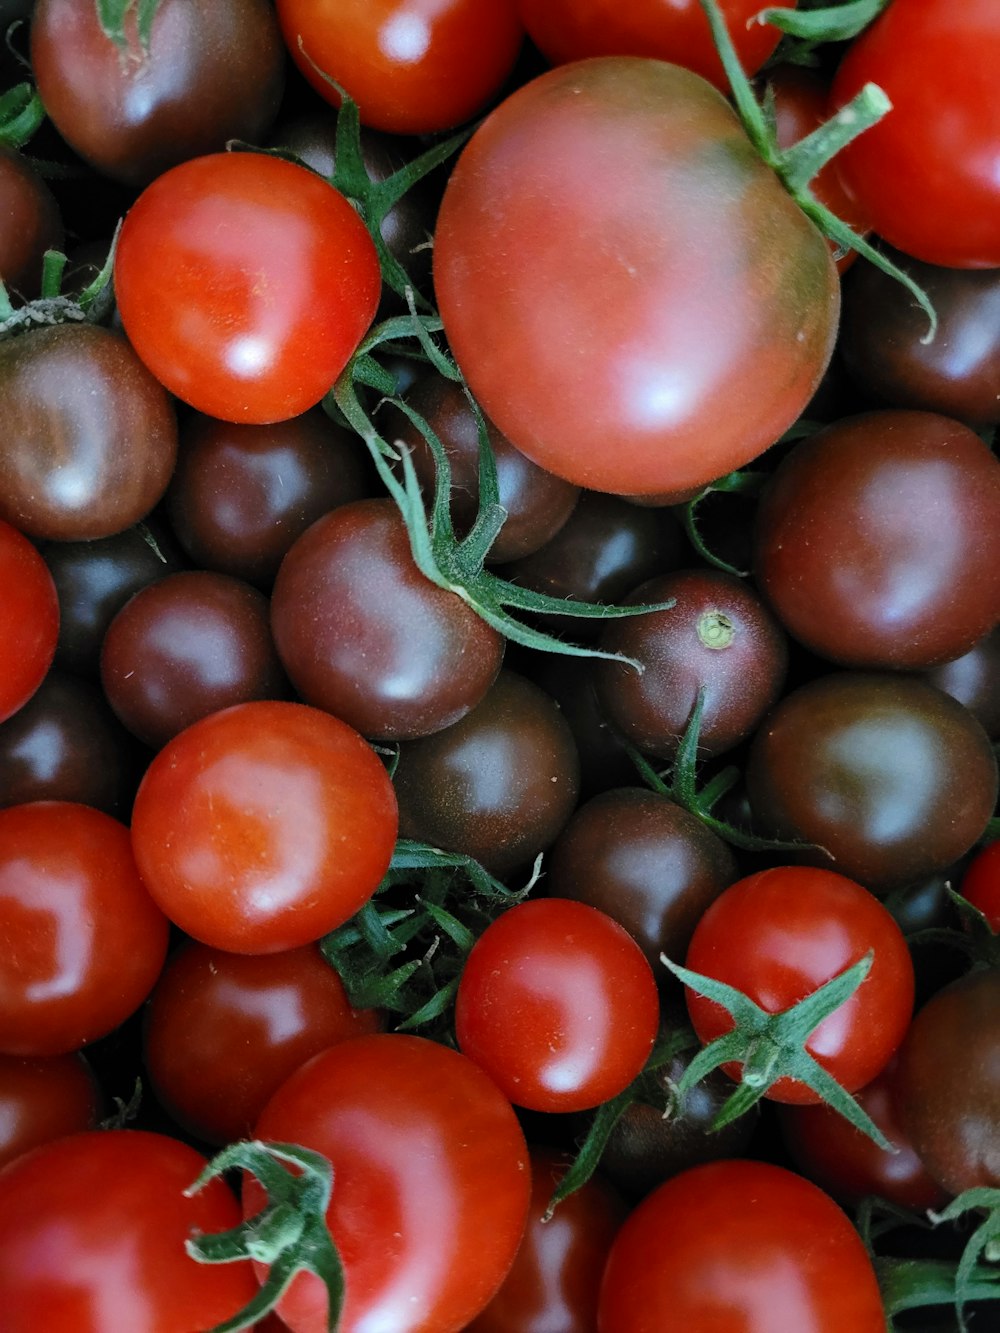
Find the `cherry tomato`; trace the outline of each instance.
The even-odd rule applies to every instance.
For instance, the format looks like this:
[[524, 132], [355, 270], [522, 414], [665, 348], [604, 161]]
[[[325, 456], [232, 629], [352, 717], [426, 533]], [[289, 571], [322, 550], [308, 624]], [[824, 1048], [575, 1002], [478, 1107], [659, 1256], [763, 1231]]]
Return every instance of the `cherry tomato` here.
[[636, 57], [601, 57], [556, 68], [520, 88], [489, 116], [463, 150], [446, 187], [435, 237], [434, 274], [441, 315], [456, 359], [488, 416], [519, 450], [545, 469], [585, 487], [629, 495], [661, 495], [704, 485], [762, 453], [797, 418], [818, 384], [832, 351], [839, 306], [838, 276], [825, 240], [755, 153], [729, 103], [703, 79], [674, 65]]
[[235, 152], [192, 159], [158, 177], [140, 196], [127, 215], [120, 234], [115, 261], [115, 290], [122, 322], [139, 357], [171, 392], [208, 415], [235, 422], [266, 423], [290, 418], [315, 405], [330, 388], [371, 323], [382, 286], [376, 249], [359, 216], [343, 196], [306, 168], [261, 153]]
[[469, 119], [497, 93], [513, 66], [523, 35], [514, 0], [277, 0], [278, 17], [289, 49], [302, 74], [326, 100], [339, 105], [339, 96], [329, 80], [335, 81], [358, 103], [361, 119], [368, 126], [398, 134], [419, 134], [445, 129]]
[[136, 858], [149, 891], [171, 919], [195, 939], [233, 953], [272, 953], [309, 943], [339, 925], [361, 907], [380, 882], [391, 856], [397, 828], [396, 801], [388, 775], [374, 752], [348, 724], [304, 704], [264, 701], [237, 705], [199, 721], [176, 736], [153, 760], [137, 793], [131, 829]]
[[[913, 969], [904, 936], [887, 909], [864, 888], [839, 874], [811, 868], [781, 867], [753, 874], [731, 886], [710, 905], [695, 930], [685, 966], [738, 988], [768, 1013], [782, 1012], [873, 951], [875, 957], [868, 975], [855, 993], [819, 1024], [806, 1041], [806, 1050], [849, 1092], [865, 1086], [884, 1068], [904, 1037], [911, 1018], [914, 994]], [[699, 1038], [706, 1043], [733, 1027], [732, 1019], [719, 1005], [687, 990], [688, 1011]], [[795, 1104], [812, 1104], [820, 1100], [818, 1094], [789, 1078], [780, 1078], [767, 1093], [770, 1098]]]
[[59, 627], [60, 609], [54, 581], [44, 561], [30, 541], [11, 525], [0, 519], [0, 723], [23, 707], [39, 687], [54, 657]]
[[[332, 1047], [304, 1065], [273, 1096], [256, 1126], [256, 1138], [298, 1143], [323, 1153], [335, 1164], [335, 1185], [326, 1218], [345, 1267], [346, 1299], [338, 1333], [383, 1329], [398, 1333], [458, 1333], [491, 1298], [510, 1267], [523, 1232], [531, 1188], [526, 1145], [511, 1106], [488, 1077], [461, 1053], [418, 1037], [392, 1034], [356, 1038]], [[327, 1328], [325, 1288], [310, 1274], [296, 1276], [277, 1310], [293, 1333], [319, 1333]], [[243, 1205], [248, 1216], [258, 1211], [263, 1193], [253, 1180], [246, 1186]]]
[[204, 1168], [205, 1158], [188, 1146], [162, 1135], [139, 1131], [121, 1130], [75, 1134], [26, 1153], [0, 1175], [0, 1306], [6, 1333], [107, 1333], [111, 1328], [158, 1333], [183, 1333], [208, 1328], [236, 1313], [257, 1291], [249, 1264], [202, 1265], [186, 1255], [183, 1242], [195, 1231], [218, 1232], [239, 1224], [239, 1205], [226, 1185], [217, 1179], [190, 1199], [183, 1194]]
[[762, 1162], [729, 1160], [696, 1167], [668, 1180], [630, 1214], [612, 1246], [601, 1289], [598, 1322], [600, 1333], [658, 1333], [671, 1327], [689, 1333], [773, 1333], [782, 1326], [803, 1333], [885, 1333], [885, 1318], [876, 1277], [863, 1243], [840, 1208], [816, 1186], [785, 1169]]
[[4, 1166], [30, 1149], [66, 1135], [95, 1128], [100, 1104], [100, 1093], [90, 1066], [78, 1052], [41, 1059], [24, 1059], [0, 1055], [0, 1167]]
[[869, 81], [887, 93], [893, 107], [883, 120], [853, 141], [836, 159], [839, 173], [879, 234], [903, 252], [930, 263], [965, 268], [1000, 268], [1000, 176], [995, 167], [1000, 148], [1000, 104], [994, 94], [995, 71], [1000, 63], [1000, 10], [994, 0], [965, 0], [959, 8], [949, 0], [894, 0], [849, 48], [832, 84], [833, 105], [844, 105]]
[[457, 992], [455, 1014], [456, 1034], [461, 1050], [490, 1074], [514, 1104], [538, 1111], [582, 1111], [619, 1094], [643, 1068], [656, 1036], [659, 1014], [657, 989], [649, 963], [625, 928], [597, 909], [569, 899], [548, 898], [522, 903], [508, 910], [484, 931], [469, 954]]
[[986, 917], [993, 931], [1000, 934], [1000, 841], [996, 841], [983, 848], [968, 865], [960, 884], [961, 894]]

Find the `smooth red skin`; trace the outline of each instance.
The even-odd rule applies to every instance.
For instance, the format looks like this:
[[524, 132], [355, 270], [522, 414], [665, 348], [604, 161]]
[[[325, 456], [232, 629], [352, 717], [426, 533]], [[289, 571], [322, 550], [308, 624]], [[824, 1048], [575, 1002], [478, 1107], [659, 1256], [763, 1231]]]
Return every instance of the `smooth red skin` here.
[[845, 184], [871, 219], [873, 230], [898, 249], [930, 263], [963, 268], [1000, 268], [1000, 185], [995, 164], [1000, 145], [1000, 108], [994, 95], [995, 70], [1000, 62], [1000, 13], [992, 0], [968, 0], [958, 8], [947, 0], [895, 0], [850, 46], [834, 79], [831, 96], [834, 109], [848, 102], [866, 82], [874, 82], [887, 93], [893, 110], [840, 153], [836, 164]]
[[601, 1277], [611, 1244], [627, 1212], [621, 1197], [598, 1173], [559, 1205], [550, 1220], [543, 1220], [551, 1198], [568, 1165], [567, 1159], [550, 1149], [531, 1149], [532, 1191], [526, 1230], [511, 1269], [499, 1291], [484, 1311], [468, 1327], [468, 1333], [587, 1333], [596, 1333], [596, 1306]]
[[762, 453], [795, 420], [816, 389], [832, 351], [839, 308], [839, 281], [826, 243], [752, 149], [729, 103], [704, 80], [679, 67], [636, 57], [605, 57], [556, 68], [519, 89], [488, 117], [461, 153], [445, 191], [435, 236], [434, 273], [440, 312], [455, 356], [484, 411], [519, 450], [549, 471], [588, 488], [630, 495], [660, 495], [706, 484]]
[[101, 1101], [99, 1089], [90, 1068], [82, 1056], [75, 1052], [42, 1059], [26, 1059], [0, 1055], [0, 1169], [32, 1148], [69, 1134], [95, 1128]]
[[859, 1235], [838, 1206], [816, 1186], [789, 1171], [766, 1163], [732, 1159], [693, 1168], [667, 1181], [634, 1210], [617, 1235], [604, 1273], [598, 1315], [598, 1333], [662, 1333], [669, 1327], [689, 1333], [775, 1333], [777, 1317], [798, 1333], [884, 1333], [885, 1318], [876, 1277]]
[[934, 995], [918, 1012], [901, 1049], [894, 1089], [896, 1110], [902, 1126], [931, 1176], [952, 1195], [977, 1187], [1000, 1188], [1000, 1061], [997, 1054], [1000, 1041], [1000, 970], [988, 969], [972, 972]]
[[158, 177], [141, 195], [126, 216], [118, 241], [114, 277], [118, 309], [125, 329], [140, 358], [171, 392], [201, 412], [228, 421], [265, 424], [299, 415], [320, 401], [353, 353], [374, 316], [382, 286], [377, 253], [360, 217], [342, 195], [304, 167], [258, 153], [232, 152], [191, 159]]
[[986, 918], [994, 932], [1000, 934], [1000, 840], [991, 843], [980, 851], [969, 864], [961, 880], [960, 889], [962, 896], [981, 912]]
[[130, 185], [142, 186], [175, 164], [200, 154], [222, 150], [230, 138], [258, 144], [276, 114], [284, 82], [284, 54], [278, 26], [267, 0], [214, 0], [208, 7], [193, 0], [161, 0], [152, 26], [148, 50], [141, 49], [133, 8], [126, 23], [127, 47], [123, 53], [102, 31], [96, 7], [87, 0], [38, 0], [31, 18], [31, 63], [45, 108], [62, 137], [98, 172]]
[[[729, 82], [715, 48], [710, 29], [699, 0], [630, 0], [626, 5], [614, 0], [518, 0], [518, 10], [530, 37], [554, 65], [601, 55], [628, 55], [652, 57], [680, 65], [710, 80], [723, 94], [729, 94]], [[777, 28], [749, 21], [760, 11], [755, 0], [720, 0], [719, 5], [744, 72], [753, 75], [774, 51], [781, 36]], [[796, 0], [785, 7], [794, 8]]]
[[378, 498], [342, 505], [315, 522], [292, 546], [281, 565], [272, 594], [271, 621], [275, 645], [291, 681], [305, 700], [346, 720], [365, 735], [382, 740], [407, 740], [435, 733], [461, 720], [481, 701], [500, 671], [505, 641], [460, 596], [431, 582], [413, 561], [407, 529], [392, 499]]
[[514, 1104], [536, 1111], [567, 1112], [586, 1110], [619, 1094], [642, 1069], [653, 1045], [659, 1021], [659, 999], [651, 967], [632, 937], [613, 919], [597, 909], [569, 899], [550, 898], [521, 903], [508, 910], [482, 933], [468, 956], [455, 1000], [455, 1028], [460, 1049], [488, 1073]]
[[339, 96], [327, 80], [335, 80], [358, 104], [363, 124], [397, 134], [421, 134], [446, 129], [469, 120], [496, 95], [513, 67], [524, 34], [513, 0], [277, 0], [278, 16], [288, 49], [304, 77], [326, 101], [339, 106]]
[[844, 419], [797, 445], [775, 473], [758, 507], [754, 539], [754, 573], [762, 590], [788, 631], [816, 653], [839, 664], [862, 668], [919, 670], [965, 654], [1000, 621], [1000, 461], [967, 425], [935, 414], [909, 411], [880, 411]]
[[[833, 872], [810, 868], [781, 867], [756, 873], [729, 887], [706, 911], [695, 930], [685, 963], [688, 969], [735, 986], [769, 1014], [784, 1011], [873, 951], [872, 969], [857, 991], [814, 1029], [805, 1043], [806, 1049], [848, 1092], [864, 1087], [886, 1066], [908, 1030], [914, 1002], [914, 972], [905, 938], [887, 909], [859, 884]], [[685, 991], [689, 1014], [698, 1037], [704, 1045], [733, 1027], [733, 1020], [721, 1007], [689, 990]], [[818, 1094], [797, 1081], [782, 1076], [765, 1094], [770, 1099], [796, 1105], [812, 1105], [821, 1100]], [[725, 1067], [732, 1077], [739, 1078], [739, 1064]]]
[[174, 408], [166, 392], [119, 334], [98, 325], [73, 322], [36, 328], [0, 344], [0, 377], [4, 406], [4, 449], [0, 459], [0, 515], [31, 537], [65, 542], [90, 541], [114, 535], [143, 519], [161, 498], [170, 479], [176, 458], [177, 436]]
[[249, 584], [220, 573], [196, 569], [173, 574], [142, 589], [118, 612], [105, 634], [101, 659], [102, 686], [109, 703], [123, 724], [147, 745], [159, 748], [188, 725], [223, 708], [250, 700], [284, 698], [290, 691], [271, 637], [268, 599]]
[[[389, 1034], [361, 1037], [332, 1047], [303, 1066], [274, 1095], [256, 1125], [256, 1138], [297, 1143], [324, 1153], [334, 1164], [336, 1184], [326, 1218], [345, 1268], [346, 1300], [337, 1333], [355, 1333], [378, 1327], [398, 1333], [458, 1333], [489, 1301], [511, 1266], [524, 1228], [531, 1188], [527, 1148], [513, 1109], [489, 1078], [458, 1052], [417, 1036]], [[277, 1308], [292, 1333], [327, 1333], [325, 1288], [311, 1275], [300, 1275]], [[263, 1200], [261, 1188], [249, 1180], [244, 1190], [245, 1215], [255, 1213]]]
[[137, 863], [150, 892], [173, 922], [199, 941], [235, 953], [275, 953], [317, 940], [359, 910], [381, 881], [390, 860], [397, 829], [396, 799], [384, 767], [368, 744], [347, 724], [304, 704], [263, 701], [237, 705], [197, 722], [178, 735], [154, 758], [140, 786], [133, 811], [132, 835]]
[[0, 674], [0, 724], [24, 706], [40, 686], [54, 657], [59, 627], [59, 604], [54, 582], [44, 561], [30, 541], [11, 525], [0, 519]]
[[239, 1224], [241, 1210], [227, 1185], [216, 1179], [190, 1199], [183, 1194], [205, 1166], [205, 1158], [187, 1145], [162, 1135], [131, 1130], [82, 1133], [40, 1147], [0, 1173], [0, 1301], [7, 1333], [105, 1333], [111, 1328], [176, 1333], [208, 1328], [235, 1314], [257, 1291], [249, 1264], [202, 1265], [186, 1254], [183, 1242], [194, 1232], [215, 1233]]
[[341, 979], [313, 944], [283, 953], [253, 956], [231, 954], [190, 942], [170, 958], [147, 1006], [144, 1042], [144, 1060], [157, 1095], [172, 1117], [188, 1132], [209, 1143], [222, 1144], [249, 1137], [267, 1101], [293, 1072], [316, 1054], [339, 1041], [381, 1030], [382, 1020], [375, 1010], [352, 1010]]
[[15, 806], [0, 811], [0, 934], [6, 943], [0, 962], [0, 1053], [30, 1057], [69, 1053], [116, 1028], [140, 1006], [158, 977], [167, 949], [168, 923], [139, 878], [126, 827], [108, 815], [80, 804], [48, 801]]
[[[696, 569], [664, 574], [637, 587], [626, 600], [633, 604], [674, 603], [669, 609], [607, 622], [601, 634], [601, 649], [638, 660], [644, 668], [640, 675], [632, 666], [604, 660], [593, 663], [598, 697], [609, 720], [629, 742], [644, 752], [669, 759], [676, 753], [701, 688], [706, 692], [698, 749], [706, 757], [727, 751], [751, 734], [782, 691], [787, 667], [787, 642], [781, 627], [759, 596], [742, 579], [716, 569]], [[732, 635], [726, 646], [720, 646], [719, 633]]]
[[59, 209], [50, 190], [33, 166], [20, 154], [8, 148], [0, 149], [0, 277], [10, 296], [31, 299], [39, 294], [45, 250], [62, 248], [63, 230]]

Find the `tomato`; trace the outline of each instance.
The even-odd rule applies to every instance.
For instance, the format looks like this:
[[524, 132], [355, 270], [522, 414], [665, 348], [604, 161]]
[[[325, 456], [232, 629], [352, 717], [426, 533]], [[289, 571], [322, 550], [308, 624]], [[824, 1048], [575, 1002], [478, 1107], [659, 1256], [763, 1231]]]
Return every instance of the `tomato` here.
[[0, 810], [0, 931], [5, 942], [0, 961], [0, 1053], [27, 1056], [47, 1056], [71, 1052], [118, 1026], [141, 1005], [159, 974], [167, 950], [168, 924], [140, 881], [126, 827], [102, 812], [68, 802], [46, 801]]
[[0, 1174], [0, 1305], [5, 1333], [106, 1333], [113, 1328], [154, 1333], [183, 1333], [208, 1328], [237, 1312], [257, 1291], [250, 1264], [201, 1265], [186, 1254], [183, 1243], [194, 1230], [213, 1233], [239, 1224], [239, 1206], [226, 1184], [216, 1179], [191, 1199], [183, 1194], [205, 1166], [205, 1159], [190, 1147], [165, 1136], [139, 1131], [119, 1130], [77, 1134], [45, 1145], [23, 1156]]
[[24, 1059], [0, 1055], [0, 1168], [32, 1148], [69, 1134], [95, 1128], [100, 1105], [100, 1092], [90, 1067], [82, 1056], [76, 1052], [42, 1059]]
[[861, 1239], [839, 1207], [816, 1186], [787, 1170], [762, 1162], [730, 1160], [692, 1168], [665, 1183], [634, 1210], [617, 1235], [604, 1273], [598, 1315], [599, 1333], [663, 1333], [667, 1328], [692, 1333], [771, 1333], [783, 1326], [798, 1333], [884, 1333], [885, 1318], [875, 1274]]
[[378, 304], [381, 282], [377, 251], [359, 216], [343, 196], [304, 167], [259, 153], [236, 152], [196, 158], [171, 169], [146, 188], [127, 215], [118, 241], [114, 278], [119, 311], [126, 332], [142, 361], [173, 394], [209, 415], [231, 421], [268, 423], [296, 416], [316, 404], [333, 384], [370, 324]]
[[435, 238], [434, 275], [441, 316], [456, 359], [487, 415], [520, 451], [551, 472], [589, 488], [631, 495], [660, 495], [706, 484], [760, 454], [796, 419], [817, 386], [831, 354], [839, 307], [838, 277], [825, 241], [753, 150], [733, 110], [717, 91], [691, 72], [659, 61], [630, 57], [603, 57], [555, 68], [519, 89], [488, 117], [462, 151], [445, 190]]
[[641, 950], [624, 928], [598, 909], [569, 899], [550, 898], [521, 903], [509, 909], [483, 932], [469, 954], [456, 995], [455, 1024], [459, 1047], [489, 1074], [515, 1104], [538, 1111], [580, 1111], [597, 1105], [620, 1093], [640, 1073], [652, 1048], [659, 1020], [658, 996], [652, 971]]
[[396, 836], [397, 810], [391, 783], [378, 757], [354, 730], [334, 717], [302, 704], [265, 701], [232, 706], [188, 727], [162, 749], [148, 768], [136, 797], [131, 829], [136, 858], [149, 891], [173, 922], [200, 941], [231, 952], [273, 953], [311, 942], [341, 924], [368, 900], [388, 866]]
[[985, 916], [994, 932], [1000, 934], [1000, 841], [995, 841], [979, 851], [966, 869], [961, 881], [960, 890], [962, 895]]
[[870, 218], [874, 230], [899, 249], [929, 263], [964, 268], [1000, 268], [1000, 176], [995, 167], [1000, 148], [1000, 107], [992, 89], [1000, 54], [1000, 10], [993, 0], [967, 0], [958, 8], [949, 0], [896, 0], [850, 45], [831, 87], [834, 106], [846, 104], [867, 82], [874, 82], [887, 93], [893, 110], [838, 155], [837, 167], [847, 187]]
[[[912, 1015], [914, 992], [913, 968], [904, 936], [886, 908], [859, 884], [826, 870], [780, 866], [751, 875], [728, 888], [709, 906], [694, 932], [685, 964], [689, 969], [735, 986], [769, 1014], [786, 1010], [871, 952], [875, 955], [869, 974], [856, 991], [812, 1031], [805, 1048], [848, 1092], [864, 1087], [884, 1068], [904, 1037]], [[700, 1039], [706, 1043], [733, 1027], [732, 1019], [721, 1007], [688, 989], [686, 996], [691, 1020]], [[766, 1093], [771, 1099], [796, 1104], [815, 1104], [821, 1098], [801, 1083], [782, 1077]]]
[[514, 64], [523, 35], [514, 0], [277, 0], [278, 18], [290, 52], [303, 75], [327, 101], [340, 104], [332, 79], [358, 103], [363, 124], [398, 134], [419, 134], [445, 129], [472, 118], [499, 90]]
[[63, 242], [63, 229], [58, 207], [51, 191], [33, 166], [21, 155], [6, 147], [0, 147], [0, 189], [5, 205], [0, 216], [0, 277], [10, 296], [30, 299], [37, 296], [41, 279], [43, 258], [46, 250], [60, 247]]
[[[529, 35], [551, 62], [560, 64], [599, 55], [632, 55], [652, 57], [681, 65], [706, 78], [727, 95], [730, 87], [717, 53], [707, 20], [698, 0], [609, 0], [519, 0], [518, 9]], [[753, 75], [774, 51], [781, 33], [772, 26], [752, 21], [762, 6], [756, 0], [719, 0], [719, 6], [745, 73]], [[793, 9], [796, 0], [785, 6]]]
[[0, 519], [0, 687], [0, 723], [24, 706], [41, 684], [55, 654], [59, 625], [59, 604], [54, 581], [44, 561], [30, 541], [11, 525]]
[[[489, 1300], [510, 1268], [525, 1225], [531, 1186], [526, 1145], [511, 1106], [488, 1077], [460, 1053], [418, 1037], [392, 1034], [361, 1037], [332, 1047], [303, 1066], [275, 1093], [256, 1124], [256, 1138], [297, 1143], [324, 1153], [335, 1166], [335, 1183], [326, 1218], [345, 1267], [346, 1301], [337, 1333], [366, 1333], [377, 1328], [398, 1333], [458, 1333]], [[315, 1277], [303, 1274], [295, 1278], [277, 1311], [293, 1333], [326, 1333], [326, 1291]], [[257, 1212], [263, 1191], [250, 1181], [243, 1196], [246, 1215]]]

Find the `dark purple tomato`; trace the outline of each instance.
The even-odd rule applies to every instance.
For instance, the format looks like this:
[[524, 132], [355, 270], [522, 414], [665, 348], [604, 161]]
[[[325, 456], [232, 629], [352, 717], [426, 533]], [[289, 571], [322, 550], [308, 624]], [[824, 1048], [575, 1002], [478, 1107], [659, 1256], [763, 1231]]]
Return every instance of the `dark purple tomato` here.
[[482, 701], [458, 722], [435, 735], [402, 744], [394, 778], [400, 809], [400, 835], [472, 856], [500, 876], [525, 867], [556, 838], [575, 807], [578, 789], [578, 759], [572, 734], [554, 701], [535, 685], [510, 671], [502, 671]]
[[661, 952], [674, 959], [683, 958], [695, 926], [708, 905], [738, 877], [736, 861], [728, 847], [696, 817], [662, 795], [634, 786], [604, 792], [577, 809], [552, 848], [545, 887], [552, 895], [586, 902], [614, 918], [636, 939], [661, 982], [670, 976], [659, 960]]
[[500, 670], [504, 640], [457, 595], [430, 582], [413, 562], [406, 525], [390, 499], [371, 499], [343, 505], [316, 522], [293, 544], [280, 568], [272, 597], [272, 627], [277, 650], [293, 684], [307, 702], [334, 714], [370, 738], [393, 740], [425, 736], [455, 723], [481, 700]]
[[840, 664], [857, 667], [919, 669], [947, 661], [966, 652], [1000, 620], [1000, 463], [969, 427], [946, 417], [914, 411], [884, 411], [848, 418], [799, 443], [783, 461], [761, 500], [756, 521], [754, 568], [760, 586], [787, 630], [814, 652]]
[[167, 494], [167, 509], [178, 541], [196, 564], [269, 588], [289, 547], [311, 524], [338, 505], [364, 497], [368, 490], [366, 468], [357, 437], [334, 424], [320, 408], [273, 425], [245, 425], [228, 423], [193, 413], [181, 424], [178, 463]]
[[626, 600], [632, 604], [674, 601], [670, 609], [607, 622], [601, 636], [601, 648], [639, 660], [644, 669], [641, 674], [627, 664], [597, 661], [594, 668], [600, 702], [608, 717], [626, 739], [641, 750], [666, 758], [674, 755], [701, 690], [705, 692], [698, 750], [707, 757], [731, 749], [748, 735], [781, 693], [787, 665], [787, 644], [781, 628], [753, 590], [738, 578], [717, 570], [688, 570], [658, 577], [637, 587]]
[[981, 724], [993, 741], [1000, 740], [1000, 625], [962, 655], [927, 671], [926, 678], [933, 684], [964, 704]]
[[38, 295], [41, 280], [43, 255], [47, 249], [61, 249], [63, 242], [63, 228], [57, 204], [50, 190], [33, 166], [20, 153], [0, 147], [0, 278], [12, 298], [28, 300]]
[[210, 571], [183, 571], [159, 580], [136, 594], [117, 614], [105, 634], [101, 659], [101, 680], [107, 699], [122, 723], [145, 744], [157, 749], [190, 724], [221, 709], [250, 700], [284, 698], [289, 689], [270, 635], [268, 598], [247, 583]]
[[598, 702], [591, 664], [588, 659], [565, 656], [561, 654], [532, 654], [524, 663], [523, 671], [557, 702], [574, 735], [580, 757], [581, 796], [585, 798], [605, 790], [628, 785], [636, 781], [636, 769], [618, 734], [610, 725]]
[[26, 1059], [0, 1055], [0, 1169], [33, 1147], [70, 1134], [95, 1128], [101, 1100], [99, 1088], [88, 1063], [78, 1052], [44, 1058]]
[[1000, 1186], [1000, 971], [992, 969], [973, 972], [937, 993], [917, 1014], [900, 1051], [898, 1070], [894, 1085], [896, 1110], [903, 1128], [931, 1176], [950, 1193], [956, 1194], [970, 1188]]
[[42, 800], [74, 801], [122, 818], [126, 811], [139, 776], [135, 748], [98, 689], [88, 681], [57, 670], [50, 670], [38, 690], [23, 708], [0, 727], [0, 807]]
[[853, 379], [869, 393], [888, 405], [936, 412], [975, 424], [1000, 420], [1000, 271], [945, 268], [925, 263], [884, 247], [887, 257], [910, 274], [929, 296], [938, 315], [938, 330], [932, 341], [926, 342], [927, 318], [902, 285], [867, 261], [859, 262], [844, 285], [844, 301], [838, 347]]
[[215, 0], [207, 6], [195, 0], [160, 0], [146, 51], [139, 42], [135, 8], [130, 6], [126, 22], [127, 48], [121, 51], [101, 29], [98, 9], [88, 0], [37, 0], [31, 24], [31, 61], [45, 109], [65, 140], [97, 171], [134, 186], [143, 185], [178, 162], [223, 148], [229, 138], [258, 142], [275, 116], [284, 83], [284, 51], [272, 7], [264, 0]]
[[980, 838], [993, 811], [997, 794], [997, 763], [984, 730], [965, 707], [916, 676], [835, 672], [801, 687], [782, 700], [755, 734], [745, 774], [751, 807], [760, 830], [814, 844], [797, 858], [840, 872], [878, 893], [901, 887], [951, 865]]
[[4, 404], [4, 449], [0, 457], [0, 515], [32, 537], [68, 541], [92, 540], [118, 533], [143, 518], [163, 495], [174, 467], [177, 439], [173, 407], [165, 389], [149, 374], [123, 337], [96, 325], [71, 323], [37, 329], [0, 344], [0, 388]]
[[92, 541], [49, 543], [42, 550], [57, 589], [61, 616], [55, 664], [73, 672], [94, 677], [99, 675], [101, 645], [108, 626], [119, 609], [142, 588], [183, 568], [183, 560], [170, 533], [159, 522], [151, 521], [138, 524], [112, 536]]

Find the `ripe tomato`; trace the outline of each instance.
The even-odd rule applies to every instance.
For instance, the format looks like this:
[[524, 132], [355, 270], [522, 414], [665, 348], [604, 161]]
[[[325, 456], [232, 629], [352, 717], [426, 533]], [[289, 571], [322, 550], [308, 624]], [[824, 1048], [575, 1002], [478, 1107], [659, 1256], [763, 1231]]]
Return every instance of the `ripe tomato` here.
[[0, 724], [13, 715], [28, 701], [41, 684], [55, 653], [59, 627], [59, 604], [54, 581], [43, 559], [29, 540], [8, 523], [0, 519]]
[[896, 0], [852, 43], [835, 77], [831, 95], [835, 106], [845, 104], [869, 81], [885, 90], [893, 106], [883, 120], [848, 146], [836, 159], [844, 182], [868, 216], [875, 231], [899, 249], [931, 264], [970, 268], [1000, 268], [1000, 174], [995, 167], [1000, 151], [1000, 103], [995, 95], [995, 74], [1000, 61], [1000, 8], [994, 0], [966, 0], [958, 7], [950, 0]]
[[[871, 971], [855, 993], [817, 1026], [806, 1042], [806, 1050], [849, 1092], [865, 1086], [884, 1068], [904, 1037], [911, 1018], [914, 993], [913, 967], [904, 936], [887, 909], [859, 884], [830, 871], [796, 867], [779, 867], [754, 874], [732, 885], [711, 904], [695, 930], [685, 966], [738, 988], [769, 1014], [785, 1010], [873, 951]], [[734, 1026], [723, 1008], [689, 990], [686, 995], [691, 1020], [700, 1039], [706, 1043]], [[767, 1093], [770, 1098], [795, 1104], [811, 1104], [821, 1100], [813, 1091], [788, 1078], [780, 1078]]]
[[599, 1333], [663, 1333], [668, 1328], [690, 1333], [776, 1333], [777, 1328], [807, 1333], [884, 1333], [886, 1322], [875, 1274], [860, 1237], [837, 1205], [816, 1186], [787, 1170], [762, 1162], [727, 1160], [690, 1169], [664, 1183], [627, 1217], [612, 1247], [602, 1284], [598, 1318]]
[[960, 890], [962, 895], [985, 916], [994, 932], [1000, 934], [1000, 841], [996, 841], [983, 848], [969, 864], [961, 881]]
[[236, 152], [196, 158], [171, 169], [146, 188], [127, 215], [118, 241], [114, 278], [119, 311], [126, 331], [141, 360], [172, 393], [208, 415], [235, 422], [269, 423], [304, 413], [323, 397], [357, 346], [375, 314], [382, 283], [376, 249], [356, 211], [331, 185], [301, 166], [265, 154]]
[[812, 395], [832, 351], [839, 306], [839, 283], [827, 243], [751, 147], [730, 105], [699, 76], [664, 62], [633, 57], [605, 57], [558, 67], [519, 89], [489, 116], [466, 146], [450, 178], [439, 215], [434, 254], [435, 284], [444, 326], [458, 362], [487, 415], [521, 452], [551, 472], [589, 488], [633, 495], [676, 493], [706, 484], [764, 451], [794, 421]]
[[485, 930], [470, 952], [458, 989], [455, 1013], [456, 1034], [461, 1049], [488, 1073], [515, 1104], [539, 1111], [581, 1111], [616, 1096], [639, 1074], [653, 1046], [659, 1019], [658, 995], [652, 971], [638, 945], [619, 923], [597, 909], [569, 899], [550, 898], [524, 902], [508, 910]]
[[[337, 1333], [458, 1333], [490, 1299], [511, 1266], [525, 1225], [531, 1186], [526, 1144], [513, 1110], [490, 1079], [460, 1053], [419, 1037], [392, 1034], [361, 1037], [332, 1047], [304, 1065], [273, 1096], [256, 1126], [256, 1138], [297, 1143], [325, 1154], [335, 1166], [335, 1182], [326, 1218], [345, 1267], [346, 1301]], [[306, 1273], [296, 1277], [277, 1309], [293, 1333], [324, 1333], [328, 1326], [326, 1292], [319, 1279]], [[243, 1192], [246, 1216], [256, 1213], [262, 1202], [261, 1188], [251, 1180]]]
[[342, 923], [362, 906], [380, 882], [391, 857], [397, 826], [396, 801], [388, 775], [374, 752], [349, 725], [306, 705], [262, 700], [232, 707], [189, 726], [160, 751], [148, 769], [136, 797], [131, 828], [136, 858], [149, 891], [173, 922], [201, 942], [236, 953], [274, 953], [311, 942]]
[[5, 1166], [30, 1149], [69, 1134], [95, 1128], [101, 1102], [100, 1091], [90, 1067], [83, 1055], [74, 1052], [42, 1059], [24, 1059], [0, 1055], [0, 1168]]

